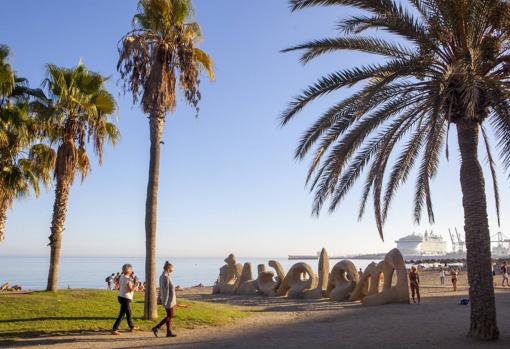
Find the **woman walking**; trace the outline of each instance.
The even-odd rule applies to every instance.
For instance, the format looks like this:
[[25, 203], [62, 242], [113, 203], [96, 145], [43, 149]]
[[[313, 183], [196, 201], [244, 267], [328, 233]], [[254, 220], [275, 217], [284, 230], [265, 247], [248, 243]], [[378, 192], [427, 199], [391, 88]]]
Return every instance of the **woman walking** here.
[[120, 325], [125, 315], [131, 332], [140, 329], [133, 325], [131, 314], [131, 308], [130, 303], [132, 302], [134, 293], [134, 284], [133, 280], [131, 276], [133, 272], [131, 264], [126, 264], [122, 266], [122, 274], [119, 278], [119, 286], [118, 301], [120, 305], [120, 310], [119, 315], [113, 326], [112, 333], [114, 335], [120, 335], [120, 332], [118, 330]]
[[415, 293], [418, 301], [418, 305], [421, 301], [419, 286], [419, 275], [415, 266], [411, 266], [411, 270], [409, 273], [410, 286], [412, 295], [413, 303], [416, 303], [415, 297]]
[[165, 323], [167, 332], [166, 337], [176, 337], [176, 335], [172, 333], [171, 328], [171, 321], [173, 317], [174, 313], [174, 308], [176, 304], [176, 299], [175, 288], [172, 282], [171, 275], [173, 271], [173, 265], [167, 261], [166, 261], [164, 265], [164, 270], [160, 277], [159, 282], [160, 285], [158, 303], [163, 305], [166, 311], [166, 316], [159, 324], [152, 328], [152, 331], [157, 338], [160, 327], [161, 328]]

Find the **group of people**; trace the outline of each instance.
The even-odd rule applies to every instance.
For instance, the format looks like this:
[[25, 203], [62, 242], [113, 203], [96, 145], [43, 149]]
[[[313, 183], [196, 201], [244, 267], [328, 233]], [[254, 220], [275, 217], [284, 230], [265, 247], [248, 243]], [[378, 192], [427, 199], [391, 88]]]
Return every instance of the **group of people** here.
[[[121, 273], [117, 272], [119, 273], [113, 273], [107, 277], [106, 277], [105, 281], [107, 284], [107, 289], [110, 290], [119, 290], [120, 286], [120, 281]], [[145, 283], [142, 283], [134, 273], [132, 273], [131, 277], [132, 277], [136, 293], [137, 292], [144, 292], [145, 290]]]
[[[122, 266], [122, 272], [118, 278], [118, 301], [120, 305], [120, 312], [113, 326], [111, 334], [119, 336], [121, 334], [118, 330], [123, 319], [125, 316], [131, 332], [140, 329], [132, 322], [131, 302], [133, 301], [134, 293], [136, 290], [136, 282], [132, 267], [129, 263]], [[164, 307], [166, 312], [166, 317], [153, 327], [152, 331], [157, 338], [161, 328], [166, 324], [166, 337], [173, 337], [177, 336], [171, 331], [171, 322], [174, 315], [174, 308], [176, 305], [176, 291], [172, 281], [171, 275], [173, 271], [173, 265], [167, 261], [164, 265], [162, 274], [159, 279], [159, 288], [158, 303]]]
[[[421, 303], [420, 288], [420, 279], [418, 271], [416, 267], [412, 265], [409, 275], [410, 286], [413, 303]], [[454, 267], [450, 269], [449, 275], [450, 275], [454, 293], [457, 290], [457, 280], [458, 282], [459, 269]], [[446, 269], [440, 268], [439, 272], [440, 284], [441, 286], [445, 286]]]

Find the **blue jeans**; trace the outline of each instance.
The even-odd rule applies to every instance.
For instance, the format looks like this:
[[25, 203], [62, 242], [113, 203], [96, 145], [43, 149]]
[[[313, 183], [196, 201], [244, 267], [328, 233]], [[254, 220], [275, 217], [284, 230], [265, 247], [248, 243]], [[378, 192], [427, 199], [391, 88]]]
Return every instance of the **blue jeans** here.
[[131, 328], [135, 327], [132, 321], [132, 314], [130, 305], [131, 301], [132, 300], [122, 297], [118, 296], [118, 301], [121, 305], [119, 315], [113, 326], [113, 331], [119, 330], [118, 329], [124, 317], [124, 315], [126, 315], [127, 321], [130, 328]]

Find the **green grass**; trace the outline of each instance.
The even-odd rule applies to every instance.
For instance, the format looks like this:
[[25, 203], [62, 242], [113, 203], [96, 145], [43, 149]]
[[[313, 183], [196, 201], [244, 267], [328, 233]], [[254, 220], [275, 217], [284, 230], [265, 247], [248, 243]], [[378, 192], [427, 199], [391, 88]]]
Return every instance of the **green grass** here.
[[[119, 306], [117, 299], [117, 292], [111, 291], [78, 289], [74, 290], [63, 290], [56, 292], [39, 291], [26, 294], [6, 293], [0, 294], [0, 338], [30, 337], [40, 335], [56, 335], [104, 331], [110, 330], [118, 314]], [[177, 303], [189, 305], [189, 308], [176, 308], [173, 324], [174, 329], [185, 328], [192, 328], [198, 326], [219, 326], [231, 323], [237, 319], [249, 316], [249, 312], [245, 308], [228, 305], [194, 301], [179, 299]], [[143, 330], [149, 330], [155, 322], [142, 320], [143, 312], [143, 294], [136, 294], [132, 306], [134, 323]], [[125, 318], [120, 329], [128, 329]], [[160, 306], [159, 311], [160, 318], [163, 318], [164, 310]]]

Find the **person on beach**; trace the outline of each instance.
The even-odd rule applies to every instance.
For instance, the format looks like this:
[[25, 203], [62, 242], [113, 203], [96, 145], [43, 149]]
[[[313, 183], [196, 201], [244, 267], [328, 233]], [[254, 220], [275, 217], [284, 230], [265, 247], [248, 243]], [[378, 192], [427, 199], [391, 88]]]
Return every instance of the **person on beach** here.
[[508, 262], [504, 261], [501, 267], [502, 279], [502, 286], [505, 286], [505, 280], [508, 287], [509, 285], [510, 287], [509, 283], [508, 272], [508, 268], [507, 263]]
[[451, 277], [452, 284], [453, 286], [453, 290], [454, 292], [457, 291], [457, 284], [458, 270], [455, 268], [453, 268], [450, 273]]
[[176, 295], [175, 288], [172, 281], [171, 276], [172, 271], [173, 273], [173, 266], [170, 262], [166, 261], [164, 265], [163, 272], [160, 277], [159, 282], [160, 286], [159, 291], [158, 304], [163, 305], [166, 311], [166, 317], [151, 330], [157, 338], [158, 337], [158, 333], [161, 327], [166, 323], [166, 331], [167, 329], [166, 337], [177, 337], [173, 332], [172, 334], [171, 325], [171, 321], [174, 315], [174, 308], [176, 304]]
[[419, 305], [421, 301], [419, 286], [420, 279], [419, 281], [419, 275], [415, 266], [411, 266], [411, 270], [409, 273], [410, 286], [412, 295], [413, 303], [416, 303], [415, 296], [416, 295], [418, 302]]
[[120, 277], [120, 273], [117, 273], [114, 278], [114, 287], [117, 291], [119, 288], [119, 283]]
[[358, 272], [358, 276], [360, 280], [361, 279], [363, 274], [363, 272], [361, 268], [360, 268]]
[[120, 310], [119, 315], [113, 326], [112, 331], [112, 335], [120, 335], [120, 332], [118, 330], [121, 323], [125, 315], [131, 332], [140, 329], [134, 325], [132, 320], [131, 303], [133, 299], [134, 291], [134, 281], [131, 276], [133, 273], [131, 264], [126, 264], [122, 266], [122, 273], [119, 278], [119, 286], [118, 301], [120, 305]]
[[445, 272], [443, 268], [440, 268], [439, 276], [440, 278], [440, 285], [443, 286], [445, 285], [445, 276], [446, 276]]
[[112, 274], [105, 279], [105, 280], [107, 284], [107, 288], [108, 290], [112, 290], [114, 287], [114, 281], [115, 273], [112, 273]]

